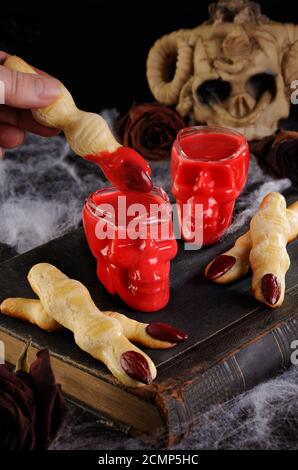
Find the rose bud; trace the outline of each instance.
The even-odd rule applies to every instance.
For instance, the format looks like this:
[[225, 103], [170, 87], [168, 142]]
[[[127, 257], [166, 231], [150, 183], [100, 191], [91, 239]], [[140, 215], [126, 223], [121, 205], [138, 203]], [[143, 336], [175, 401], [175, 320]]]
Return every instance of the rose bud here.
[[257, 143], [252, 143], [250, 146], [251, 151], [258, 159], [261, 165], [271, 173], [272, 173], [279, 178], [289, 178], [294, 185], [298, 186], [298, 132], [290, 131], [280, 131], [271, 136], [266, 137]]
[[45, 349], [38, 352], [36, 360], [32, 363], [29, 372], [26, 361], [28, 344], [18, 364], [16, 373], [6, 365], [0, 365], [0, 449], [13, 450], [45, 449], [55, 436], [63, 420], [66, 409], [62, 396], [60, 386], [56, 384], [50, 363], [49, 351]]
[[179, 130], [185, 127], [185, 123], [181, 116], [176, 111], [169, 107], [158, 103], [147, 103], [138, 105], [132, 107], [126, 116], [119, 121], [119, 133], [124, 146], [130, 147], [134, 149], [147, 159], [158, 160], [170, 157], [171, 152], [171, 148]]

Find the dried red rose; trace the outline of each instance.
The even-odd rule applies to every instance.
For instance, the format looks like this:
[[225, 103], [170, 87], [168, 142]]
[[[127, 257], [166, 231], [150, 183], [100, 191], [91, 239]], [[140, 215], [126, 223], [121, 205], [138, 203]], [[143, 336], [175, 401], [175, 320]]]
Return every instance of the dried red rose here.
[[55, 379], [51, 367], [49, 353], [45, 348], [37, 353], [37, 358], [31, 365], [29, 372], [22, 370], [14, 372], [6, 365], [0, 365], [0, 449], [10, 450], [45, 449], [56, 434], [61, 424], [65, 414], [66, 409], [62, 396], [60, 386], [55, 383]]
[[278, 132], [268, 137], [266, 137], [259, 142], [250, 144], [250, 150], [259, 160], [260, 164], [266, 167], [276, 176], [280, 178], [289, 178], [294, 185], [298, 186], [298, 132], [290, 131], [278, 131]]
[[169, 107], [158, 103], [147, 103], [138, 105], [132, 107], [128, 113], [119, 123], [119, 132], [124, 146], [130, 146], [146, 158], [154, 160], [164, 159], [170, 157], [172, 145], [179, 130], [185, 127], [185, 122], [176, 111]]

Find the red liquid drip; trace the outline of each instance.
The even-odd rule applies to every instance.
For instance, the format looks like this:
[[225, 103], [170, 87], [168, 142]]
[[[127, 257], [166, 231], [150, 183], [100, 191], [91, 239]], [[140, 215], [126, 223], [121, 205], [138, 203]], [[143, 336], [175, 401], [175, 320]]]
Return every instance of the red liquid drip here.
[[119, 147], [116, 151], [112, 152], [105, 151], [97, 155], [89, 155], [85, 156], [86, 159], [99, 165], [104, 173], [107, 179], [111, 182], [113, 186], [123, 191], [130, 190], [144, 192], [148, 192], [152, 189], [151, 172], [149, 164], [134, 150], [128, 147]]

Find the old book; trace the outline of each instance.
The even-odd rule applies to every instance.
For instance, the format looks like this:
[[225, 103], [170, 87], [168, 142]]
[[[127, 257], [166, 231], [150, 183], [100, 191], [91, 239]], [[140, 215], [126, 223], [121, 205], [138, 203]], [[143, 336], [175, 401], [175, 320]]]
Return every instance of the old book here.
[[49, 347], [56, 377], [68, 397], [106, 416], [130, 430], [155, 439], [169, 446], [188, 435], [194, 427], [199, 426], [200, 414], [213, 404], [224, 401], [270, 377], [290, 365], [291, 343], [298, 338], [298, 249], [298, 240], [290, 245], [291, 267], [287, 275], [287, 289], [285, 303], [280, 309], [272, 310], [258, 303], [252, 296], [249, 276], [229, 286], [219, 286], [205, 280], [203, 276], [204, 267], [210, 260], [229, 246], [233, 240], [224, 240], [219, 244], [197, 251], [185, 252], [181, 241], [179, 253], [172, 265], [171, 288], [171, 300], [167, 307], [156, 313], [140, 313], [132, 311], [118, 298], [108, 294], [98, 280], [95, 273], [95, 262], [87, 247], [82, 228], [22, 255], [17, 256], [0, 264], [0, 301], [7, 297], [19, 296], [32, 297], [32, 292], [26, 278], [28, 272], [32, 265], [39, 262], [49, 262], [55, 265], [69, 276], [78, 279], [88, 287], [95, 302], [103, 310], [117, 310], [145, 322], [156, 321], [167, 321], [189, 333], [189, 340], [171, 350], [146, 350], [156, 363], [158, 371], [157, 380], [150, 386], [138, 389], [128, 389], [120, 385], [103, 365], [76, 347], [71, 332], [47, 333], [30, 324], [3, 316], [0, 317], [0, 340], [5, 342], [6, 358], [9, 363], [15, 363], [25, 341], [31, 336], [33, 345], [32, 358], [38, 348]]

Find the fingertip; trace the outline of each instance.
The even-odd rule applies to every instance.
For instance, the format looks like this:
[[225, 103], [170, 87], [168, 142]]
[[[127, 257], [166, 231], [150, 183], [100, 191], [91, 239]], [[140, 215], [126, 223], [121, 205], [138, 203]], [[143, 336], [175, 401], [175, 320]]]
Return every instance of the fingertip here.
[[36, 109], [46, 107], [48, 106], [58, 99], [63, 94], [63, 85], [59, 80], [45, 76], [29, 73], [25, 73], [10, 69], [4, 66], [0, 66], [1, 79], [4, 84], [5, 97], [4, 101], [6, 105], [16, 108], [27, 109]]
[[16, 127], [6, 124], [2, 124], [1, 122], [0, 127], [0, 143], [1, 147], [5, 148], [10, 149], [17, 147], [23, 143], [25, 136], [25, 135], [24, 131]]
[[41, 136], [42, 137], [53, 137], [59, 135], [61, 131], [59, 129], [46, 127], [45, 126], [43, 127], [41, 126], [38, 130], [34, 130], [33, 133], [34, 133]]
[[135, 380], [147, 385], [151, 384], [153, 379], [150, 368], [149, 364], [145, 356], [137, 351], [132, 350], [130, 351], [123, 352], [120, 358], [120, 363], [122, 368], [126, 374]]
[[[49, 104], [59, 97], [63, 91], [63, 86], [61, 82], [57, 79], [45, 76], [38, 75], [34, 75], [34, 84], [36, 96], [37, 100], [43, 101], [48, 104]], [[40, 107], [40, 102], [34, 106], [32, 106], [32, 109]]]
[[8, 141], [6, 147], [8, 149], [12, 149], [17, 147], [23, 144], [25, 137], [25, 133], [21, 129], [17, 129], [10, 133], [10, 134], [8, 137]]
[[205, 273], [206, 278], [210, 280], [214, 281], [221, 277], [225, 274], [230, 270], [232, 269], [236, 262], [236, 258], [234, 256], [226, 255], [222, 254], [224, 255], [220, 255], [216, 258], [212, 262]]
[[180, 343], [188, 339], [188, 334], [185, 332], [176, 328], [169, 324], [165, 323], [158, 322], [154, 322], [146, 325], [146, 333], [153, 338], [158, 340], [167, 342], [175, 344]]
[[5, 61], [10, 55], [7, 53], [3, 51], [0, 51], [0, 64], [3, 64]]
[[60, 130], [56, 128], [51, 128], [43, 125], [39, 123], [34, 119], [30, 110], [18, 109], [12, 108], [8, 106], [3, 106], [0, 110], [0, 122], [2, 122], [23, 130], [28, 131], [37, 135], [44, 137], [50, 137], [58, 135], [60, 132]]

